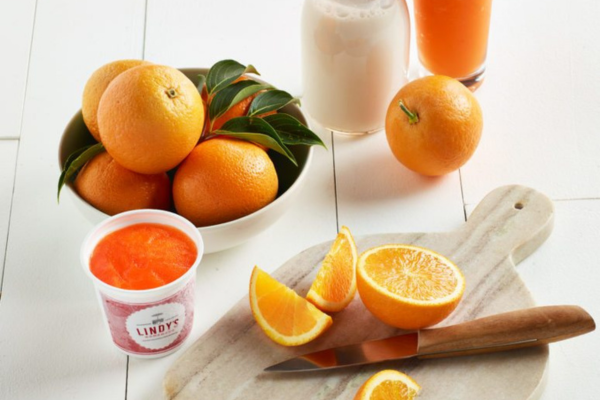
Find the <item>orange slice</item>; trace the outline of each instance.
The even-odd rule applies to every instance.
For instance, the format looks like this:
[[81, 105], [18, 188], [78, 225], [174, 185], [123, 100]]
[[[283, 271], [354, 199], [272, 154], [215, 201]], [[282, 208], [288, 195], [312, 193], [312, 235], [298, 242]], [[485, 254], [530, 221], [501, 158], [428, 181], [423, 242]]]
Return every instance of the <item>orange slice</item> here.
[[348, 228], [343, 226], [332, 245], [331, 249], [326, 256], [318, 273], [306, 297], [312, 303], [321, 310], [327, 312], [337, 312], [342, 310], [351, 302], [355, 295], [356, 291], [356, 265], [358, 257], [355, 243], [351, 234]]
[[251, 276], [249, 293], [251, 310], [256, 321], [270, 339], [282, 345], [289, 346], [301, 345], [311, 341], [321, 335], [332, 323], [332, 318], [319, 310], [313, 305], [286, 286], [273, 278], [268, 274], [255, 266]]
[[412, 378], [400, 372], [393, 370], [384, 370], [369, 378], [361, 387], [353, 400], [412, 400], [419, 392], [421, 388]]
[[377, 318], [390, 325], [404, 329], [418, 329], [438, 323], [448, 316], [456, 307], [462, 297], [465, 287], [465, 280], [463, 274], [453, 262], [429, 249], [409, 245], [391, 244], [370, 249], [360, 256], [357, 267], [357, 287], [363, 303]]

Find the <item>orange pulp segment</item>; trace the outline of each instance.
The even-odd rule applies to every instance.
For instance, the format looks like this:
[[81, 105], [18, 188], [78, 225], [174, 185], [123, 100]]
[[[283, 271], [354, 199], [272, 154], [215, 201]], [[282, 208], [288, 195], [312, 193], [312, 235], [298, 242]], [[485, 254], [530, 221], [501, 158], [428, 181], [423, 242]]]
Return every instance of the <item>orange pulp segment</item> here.
[[357, 287], [363, 303], [377, 318], [390, 325], [404, 329], [420, 329], [440, 322], [454, 310], [462, 297], [465, 287], [465, 280], [463, 274], [453, 262], [431, 250], [415, 246], [399, 244], [391, 244], [370, 249], [360, 256], [357, 267]]
[[90, 260], [90, 270], [100, 280], [112, 286], [123, 289], [136, 290], [150, 289], [162, 286], [174, 281], [186, 273], [196, 260], [197, 254], [197, 249], [195, 244], [187, 235], [178, 229], [166, 225], [151, 223], [140, 223], [120, 229], [109, 234], [100, 240], [93, 251]]
[[312, 303], [321, 310], [327, 312], [337, 312], [342, 310], [351, 302], [355, 295], [356, 291], [356, 265], [358, 257], [355, 243], [350, 231], [347, 227], [343, 226], [332, 245], [330, 250], [326, 256], [318, 273], [306, 297]]
[[256, 321], [266, 334], [270, 338], [277, 343], [287, 346], [295, 346], [307, 343], [321, 335], [332, 323], [331, 317], [325, 314], [285, 285], [279, 282], [257, 267], [254, 267], [250, 282], [249, 296], [251, 310]]
[[393, 370], [383, 370], [369, 378], [361, 387], [353, 400], [412, 400], [419, 392], [421, 388], [412, 378], [400, 372]]

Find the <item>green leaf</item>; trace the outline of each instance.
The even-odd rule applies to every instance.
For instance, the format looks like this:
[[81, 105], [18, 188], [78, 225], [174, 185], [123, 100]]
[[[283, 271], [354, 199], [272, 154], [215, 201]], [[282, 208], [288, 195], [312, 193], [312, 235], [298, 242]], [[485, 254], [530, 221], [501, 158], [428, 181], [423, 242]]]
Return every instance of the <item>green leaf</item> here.
[[57, 201], [59, 201], [60, 192], [65, 182], [65, 177], [70, 165], [74, 162], [75, 159], [88, 149], [94, 145], [89, 145], [82, 148], [76, 150], [68, 156], [66, 160], [59, 178], [58, 186], [58, 190]]
[[278, 110], [287, 105], [298, 102], [299, 101], [285, 91], [279, 90], [269, 90], [258, 95], [252, 102], [248, 115], [250, 116], [254, 116], [268, 112]]
[[263, 119], [254, 117], [238, 117], [230, 120], [225, 123], [220, 130], [213, 132], [218, 135], [224, 135], [247, 140], [261, 144], [287, 157], [294, 165], [298, 165], [293, 154], [282, 141], [275, 130]]
[[275, 129], [285, 145], [320, 145], [326, 149], [325, 145], [322, 141], [319, 136], [291, 115], [283, 113], [279, 113], [264, 117], [263, 119]]
[[200, 95], [202, 95], [203, 89], [206, 82], [206, 76], [201, 74], [199, 74], [198, 77], [198, 83], [197, 88]]
[[219, 136], [227, 136], [249, 141], [256, 144], [260, 144], [270, 149], [272, 149], [285, 156], [297, 166], [297, 163], [292, 153], [288, 153], [285, 146], [272, 137], [266, 134], [259, 133], [245, 132], [234, 132], [228, 131], [218, 130], [214, 132]]
[[233, 60], [222, 60], [213, 65], [209, 71], [206, 78], [206, 83], [209, 96], [210, 95], [217, 92], [230, 84], [245, 73], [252, 73], [260, 75], [256, 69], [251, 65], [245, 66]]
[[210, 102], [209, 111], [209, 117], [212, 122], [229, 110], [234, 105], [246, 98], [256, 93], [261, 90], [264, 90], [270, 87], [269, 85], [264, 85], [252, 80], [244, 80], [228, 86], [218, 92]]
[[104, 146], [100, 143], [84, 147], [73, 152], [67, 159], [62, 172], [59, 178], [58, 184], [57, 201], [59, 201], [61, 190], [65, 183], [71, 180], [79, 169], [85, 165], [88, 161], [105, 150]]

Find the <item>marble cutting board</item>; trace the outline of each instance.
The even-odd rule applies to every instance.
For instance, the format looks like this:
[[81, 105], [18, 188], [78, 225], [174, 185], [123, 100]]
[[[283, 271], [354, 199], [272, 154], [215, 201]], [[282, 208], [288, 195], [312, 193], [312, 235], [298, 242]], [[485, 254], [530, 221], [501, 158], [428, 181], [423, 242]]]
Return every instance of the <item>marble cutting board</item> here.
[[[164, 379], [165, 399], [271, 400], [352, 400], [358, 388], [371, 375], [383, 369], [392, 368], [407, 373], [423, 387], [418, 400], [533, 400], [541, 395], [548, 358], [548, 347], [544, 346], [501, 353], [453, 358], [420, 360], [414, 359], [327, 371], [294, 373], [263, 373], [264, 368], [293, 356], [325, 348], [391, 336], [402, 332], [378, 321], [366, 310], [358, 295], [347, 309], [333, 316], [334, 324], [323, 336], [308, 344], [293, 348], [283, 347], [272, 342], [254, 322], [246, 295], [219, 321], [181, 356], [169, 369]], [[484, 198], [461, 228], [452, 232], [382, 234], [356, 237], [359, 253], [371, 247], [389, 243], [409, 243], [430, 248], [450, 258], [462, 269], [467, 281], [464, 297], [456, 310], [438, 326], [445, 326], [493, 314], [534, 306], [534, 300], [514, 267], [547, 240], [553, 225], [553, 204], [546, 196], [532, 189], [521, 186], [506, 186], [494, 190]], [[326, 242], [310, 248], [290, 259], [272, 275], [304, 296], [332, 242]]]

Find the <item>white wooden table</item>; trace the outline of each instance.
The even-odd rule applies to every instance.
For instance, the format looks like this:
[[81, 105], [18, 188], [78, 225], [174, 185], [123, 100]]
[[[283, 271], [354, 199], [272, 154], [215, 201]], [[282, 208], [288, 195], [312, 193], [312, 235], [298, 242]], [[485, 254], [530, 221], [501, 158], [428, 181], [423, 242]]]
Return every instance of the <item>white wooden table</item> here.
[[[267, 80], [296, 94], [301, 94], [299, 40], [300, 0], [175, 0], [0, 0], [0, 269], [2, 273], [0, 307], [0, 399], [127, 399], [132, 400], [161, 399], [161, 376], [180, 353], [158, 360], [129, 359], [115, 350], [104, 329], [92, 286], [78, 264], [80, 242], [91, 226], [76, 210], [66, 196], [56, 204], [57, 148], [63, 128], [79, 107], [83, 87], [91, 72], [108, 61], [124, 58], [140, 58], [177, 67], [206, 67], [225, 57], [256, 65]], [[517, 268], [539, 304], [579, 304], [600, 320], [600, 266], [597, 258], [600, 240], [600, 90], [599, 1], [585, 0], [574, 2], [502, 0], [494, 3], [489, 51], [488, 78], [476, 94], [484, 111], [485, 126], [482, 141], [472, 160], [459, 171], [438, 179], [424, 178], [411, 173], [394, 160], [381, 133], [356, 140], [319, 132], [330, 150], [316, 149], [310, 179], [294, 209], [263, 234], [236, 248], [205, 257], [198, 271], [196, 317], [190, 345], [246, 293], [249, 275], [255, 263], [270, 272], [302, 249], [334, 237], [339, 226], [348, 225], [355, 235], [380, 232], [438, 231], [456, 229], [485, 194], [499, 185], [518, 183], [538, 189], [555, 200], [556, 227], [548, 242]], [[595, 400], [600, 392], [600, 334], [594, 333], [551, 346], [548, 384], [542, 400], [574, 399]]]

